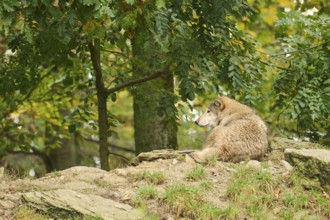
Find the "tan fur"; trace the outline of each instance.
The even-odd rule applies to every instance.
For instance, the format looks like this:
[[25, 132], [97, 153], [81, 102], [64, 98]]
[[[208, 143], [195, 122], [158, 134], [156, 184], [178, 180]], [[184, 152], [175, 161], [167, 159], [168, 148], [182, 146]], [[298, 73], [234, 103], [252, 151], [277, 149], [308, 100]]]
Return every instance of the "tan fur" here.
[[204, 149], [200, 151], [192, 153], [191, 155], [196, 161], [201, 162], [206, 158], [215, 156], [222, 161], [239, 162], [249, 158], [252, 159], [261, 159], [266, 153], [268, 148], [267, 127], [260, 117], [249, 107], [227, 97], [221, 97], [209, 105], [205, 113], [200, 116], [196, 122], [196, 124], [203, 127], [208, 126], [213, 127], [213, 129], [206, 140], [203, 147]]

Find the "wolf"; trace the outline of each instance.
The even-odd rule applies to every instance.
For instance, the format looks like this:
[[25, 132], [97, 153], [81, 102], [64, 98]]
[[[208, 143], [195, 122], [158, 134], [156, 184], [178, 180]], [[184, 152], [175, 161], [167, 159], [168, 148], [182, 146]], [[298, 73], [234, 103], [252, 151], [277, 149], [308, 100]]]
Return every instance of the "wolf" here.
[[202, 127], [211, 127], [212, 129], [203, 146], [203, 150], [191, 153], [190, 156], [197, 162], [201, 162], [210, 157], [215, 157], [220, 160], [228, 162], [232, 162], [236, 163], [248, 159], [262, 159], [268, 150], [268, 133], [266, 124], [263, 121], [251, 108], [228, 97], [223, 96], [210, 103], [206, 110], [195, 122], [198, 125]]

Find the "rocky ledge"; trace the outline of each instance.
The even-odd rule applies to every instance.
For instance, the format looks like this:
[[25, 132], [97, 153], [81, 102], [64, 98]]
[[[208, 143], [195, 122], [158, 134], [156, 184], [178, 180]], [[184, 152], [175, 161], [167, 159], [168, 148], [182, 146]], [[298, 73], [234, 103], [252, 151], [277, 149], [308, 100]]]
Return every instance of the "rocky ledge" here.
[[329, 195], [330, 192], [330, 150], [322, 149], [294, 149], [289, 148], [284, 151], [286, 160], [292, 165], [300, 172], [312, 179], [316, 179]]

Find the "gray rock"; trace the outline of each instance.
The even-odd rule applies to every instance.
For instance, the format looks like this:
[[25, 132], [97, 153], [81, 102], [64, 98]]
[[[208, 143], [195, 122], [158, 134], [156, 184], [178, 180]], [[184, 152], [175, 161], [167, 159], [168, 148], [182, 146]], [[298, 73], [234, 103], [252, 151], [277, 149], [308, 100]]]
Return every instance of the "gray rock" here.
[[85, 216], [96, 217], [108, 220], [119, 220], [123, 219], [132, 220], [142, 219], [142, 214], [137, 211], [132, 207], [126, 204], [121, 203], [95, 195], [90, 195], [76, 192], [72, 190], [66, 189], [57, 189], [59, 190], [36, 192], [29, 192], [22, 195], [23, 198], [28, 205], [45, 212], [51, 215], [55, 218], [58, 219], [69, 216], [73, 217], [78, 216]]
[[180, 161], [184, 160], [186, 155], [194, 151], [195, 150], [185, 150], [177, 151], [170, 149], [165, 149], [161, 150], [155, 150], [153, 151], [140, 153], [137, 157], [133, 158], [133, 159], [131, 162], [132, 165], [137, 165], [145, 161], [153, 161], [163, 159], [176, 159]]
[[251, 161], [247, 162], [246, 167], [253, 169], [260, 170], [261, 168], [261, 163], [259, 161], [255, 160], [249, 160]]
[[289, 172], [293, 170], [293, 169], [292, 165], [285, 160], [281, 160], [281, 163], [285, 169], [285, 170], [289, 171]]
[[284, 153], [285, 153], [285, 157], [287, 161], [291, 164], [299, 171], [308, 177], [312, 179], [318, 179], [320, 185], [324, 188], [327, 193], [330, 193], [330, 150], [322, 149], [286, 149]]
[[321, 145], [314, 143], [304, 141], [294, 140], [289, 139], [285, 138], [277, 137], [273, 137], [271, 140], [271, 147], [273, 150], [280, 149], [292, 148], [293, 149], [317, 149], [322, 147]]

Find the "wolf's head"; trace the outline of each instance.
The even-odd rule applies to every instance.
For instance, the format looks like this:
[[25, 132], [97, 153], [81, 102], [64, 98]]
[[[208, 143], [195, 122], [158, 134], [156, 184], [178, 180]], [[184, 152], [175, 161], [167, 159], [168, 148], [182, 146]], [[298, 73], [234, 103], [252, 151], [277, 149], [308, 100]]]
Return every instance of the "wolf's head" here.
[[195, 122], [198, 125], [202, 127], [207, 127], [205, 126], [213, 127], [217, 126], [220, 122], [221, 119], [220, 118], [221, 113], [224, 109], [225, 108], [225, 104], [220, 100], [222, 99], [218, 99], [216, 100], [210, 104], [208, 106], [206, 110]]
[[249, 113], [250, 115], [254, 111], [247, 106], [227, 97], [224, 96], [217, 99], [208, 106], [206, 110], [195, 122], [198, 125], [202, 127], [214, 127], [218, 126], [221, 122], [226, 124], [238, 116], [243, 115]]

